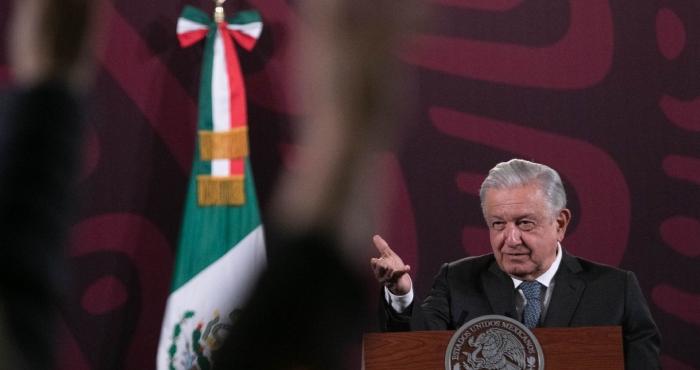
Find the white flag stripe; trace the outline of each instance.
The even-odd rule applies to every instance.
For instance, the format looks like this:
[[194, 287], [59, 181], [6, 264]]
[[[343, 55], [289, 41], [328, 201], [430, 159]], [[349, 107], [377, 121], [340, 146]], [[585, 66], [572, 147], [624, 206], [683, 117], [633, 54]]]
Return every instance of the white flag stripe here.
[[[212, 106], [213, 132], [229, 131], [231, 126], [230, 95], [229, 77], [226, 65], [226, 58], [223, 40], [221, 33], [217, 28], [217, 32], [214, 47], [212, 75]], [[230, 176], [230, 160], [226, 159], [217, 159], [212, 161], [211, 166], [211, 176]]]
[[230, 104], [230, 89], [228, 72], [226, 66], [226, 58], [224, 45], [221, 33], [218, 28], [214, 45], [213, 65], [212, 74], [212, 98], [213, 132], [229, 131], [231, 127]]
[[[226, 53], [224, 50], [224, 41], [220, 33], [217, 29], [214, 44], [214, 53], [211, 80], [212, 131], [216, 132], [227, 131], [231, 129], [231, 93], [228, 82], [228, 71], [226, 68]], [[231, 176], [231, 171], [230, 160], [226, 159], [216, 159], [211, 162], [211, 176]]]
[[246, 24], [227, 24], [227, 29], [235, 31], [239, 31], [256, 39], [259, 38], [262, 31], [263, 26], [262, 22], [254, 22]]
[[227, 177], [231, 175], [230, 163], [230, 159], [213, 159], [211, 162], [211, 176], [220, 176]]
[[180, 17], [178, 20], [177, 25], [177, 33], [182, 33], [196, 31], [206, 29], [210, 26], [202, 24]]
[[[173, 343], [173, 329], [176, 323], [181, 320], [186, 311], [194, 311], [195, 315], [190, 321], [188, 327], [194, 327], [201, 322], [206, 327], [207, 323], [214, 319], [214, 311], [219, 311], [221, 322], [226, 323], [230, 322], [228, 315], [236, 308], [242, 308], [252, 292], [254, 285], [267, 264], [262, 225], [258, 226], [227, 253], [171, 294], [167, 302], [166, 313], [162, 327], [157, 359], [158, 369], [167, 369], [169, 362], [168, 350]], [[187, 328], [183, 327], [182, 336], [191, 335], [192, 330]]]

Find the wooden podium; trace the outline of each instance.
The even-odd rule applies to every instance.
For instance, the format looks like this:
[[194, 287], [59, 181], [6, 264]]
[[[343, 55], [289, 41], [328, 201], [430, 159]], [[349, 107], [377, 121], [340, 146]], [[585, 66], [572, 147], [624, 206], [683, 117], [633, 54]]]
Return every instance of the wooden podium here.
[[[536, 328], [531, 330], [541, 345], [546, 369], [563, 370], [585, 369], [608, 370], [624, 370], [624, 360], [621, 327], [580, 327], [578, 328]], [[411, 369], [432, 370], [445, 370], [445, 353], [454, 331], [421, 331], [419, 332], [384, 333], [368, 333], [364, 335], [363, 346], [363, 369], [368, 370]]]

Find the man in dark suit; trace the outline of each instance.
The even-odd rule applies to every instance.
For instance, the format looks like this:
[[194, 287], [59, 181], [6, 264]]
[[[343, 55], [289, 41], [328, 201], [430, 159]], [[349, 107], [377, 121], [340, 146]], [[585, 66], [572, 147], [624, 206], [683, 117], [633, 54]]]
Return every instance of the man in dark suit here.
[[572, 213], [566, 208], [566, 196], [559, 175], [550, 167], [523, 160], [515, 159], [497, 165], [491, 170], [480, 191], [482, 210], [489, 229], [493, 254], [467, 258], [443, 265], [427, 298], [420, 304], [414, 304], [411, 279], [407, 273], [409, 269], [380, 236], [375, 236], [374, 241], [382, 256], [370, 260], [375, 276], [384, 286], [381, 314], [383, 330], [394, 331], [419, 330], [452, 330], [477, 317], [492, 314], [507, 316], [523, 322], [529, 327], [622, 326], [626, 369], [659, 369], [660, 335], [633, 273], [577, 258], [564, 251], [561, 246]]

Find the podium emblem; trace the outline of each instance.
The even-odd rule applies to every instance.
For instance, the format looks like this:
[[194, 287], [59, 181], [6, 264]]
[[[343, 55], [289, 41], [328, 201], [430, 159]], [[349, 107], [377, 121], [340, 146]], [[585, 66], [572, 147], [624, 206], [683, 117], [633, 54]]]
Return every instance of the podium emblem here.
[[508, 317], [495, 315], [487, 315], [472, 320], [465, 324], [456, 331], [448, 345], [445, 357], [445, 370], [467, 370], [490, 369], [501, 370], [544, 370], [544, 358], [540, 344], [530, 330], [521, 323]]

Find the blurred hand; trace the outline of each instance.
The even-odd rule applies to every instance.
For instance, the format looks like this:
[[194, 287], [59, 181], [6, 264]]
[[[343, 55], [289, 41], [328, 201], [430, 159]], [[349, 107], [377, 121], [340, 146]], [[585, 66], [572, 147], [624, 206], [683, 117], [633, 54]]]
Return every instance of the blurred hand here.
[[43, 80], [54, 79], [64, 80], [78, 87], [88, 83], [92, 74], [90, 45], [98, 0], [22, 0], [14, 2], [14, 11], [10, 33], [10, 62], [15, 81], [21, 85], [33, 85]]
[[384, 239], [375, 234], [373, 240], [380, 254], [380, 258], [372, 258], [370, 262], [376, 278], [381, 283], [388, 288], [391, 293], [397, 295], [406, 295], [411, 289], [411, 280], [407, 273], [410, 271], [410, 266], [404, 264], [400, 257], [392, 251]]

